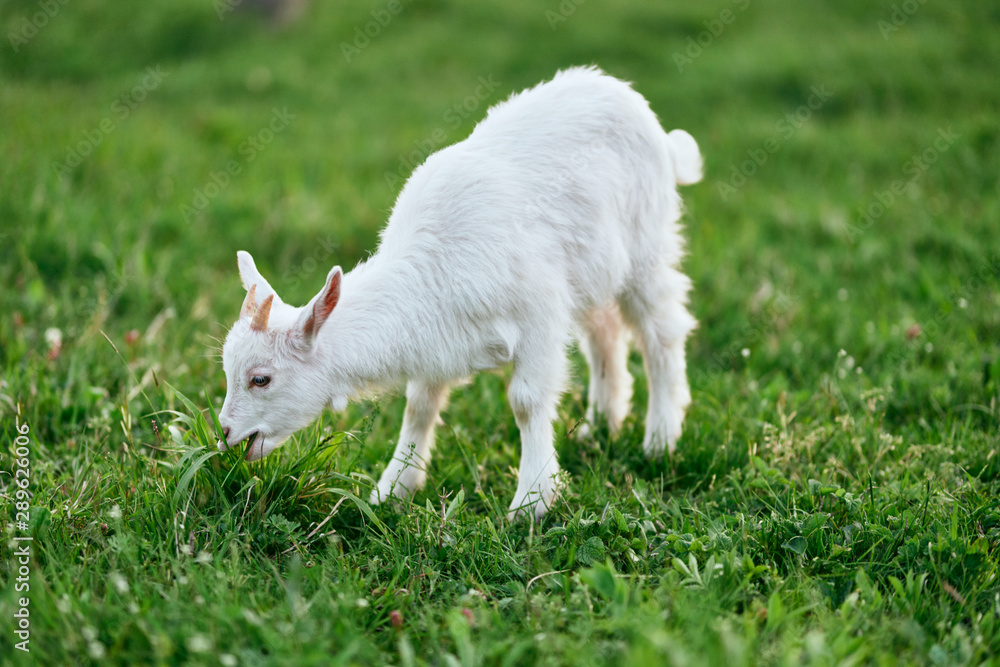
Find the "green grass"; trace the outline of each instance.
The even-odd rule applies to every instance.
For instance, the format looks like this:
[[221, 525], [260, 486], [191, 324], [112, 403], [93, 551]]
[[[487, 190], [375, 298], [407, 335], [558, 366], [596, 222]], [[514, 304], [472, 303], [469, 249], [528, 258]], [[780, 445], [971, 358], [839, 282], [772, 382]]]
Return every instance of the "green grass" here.
[[[0, 308], [0, 511], [0, 664], [463, 664], [879, 664], [997, 664], [1000, 653], [1000, 247], [999, 12], [990, 2], [926, 3], [884, 38], [879, 21], [892, 21], [892, 2], [744, 3], [563, 3], [566, 21], [549, 24], [560, 3], [410, 1], [349, 63], [340, 50], [386, 3], [313, 3], [302, 20], [281, 29], [192, 0], [141, 6], [85, 0], [66, 3], [16, 52], [9, 40], [40, 10], [37, 1], [0, 1]], [[674, 459], [650, 463], [640, 455], [645, 391], [639, 356], [633, 414], [617, 437], [571, 433], [585, 407], [583, 362], [560, 408], [556, 443], [570, 482], [561, 500], [540, 524], [508, 523], [503, 516], [514, 491], [519, 436], [503, 395], [508, 371], [483, 374], [453, 393], [425, 490], [404, 506], [371, 508], [362, 500], [389, 457], [402, 415], [402, 398], [390, 396], [324, 417], [268, 459], [253, 465], [214, 451], [214, 419], [226, 391], [217, 347], [242, 302], [234, 251], [248, 249], [286, 300], [302, 304], [319, 289], [329, 265], [351, 266], [370, 252], [399, 188], [385, 174], [409, 171], [409, 153], [461, 140], [491, 104], [568, 66], [588, 62], [635, 83], [668, 128], [684, 127], [698, 139], [708, 162], [705, 182], [684, 190], [693, 311], [701, 324], [687, 347], [694, 400]], [[30, 656], [15, 650], [16, 535], [30, 534]], [[30, 527], [16, 529], [15, 423], [30, 425]], [[676, 60], [728, 7], [733, 19], [679, 70]], [[481, 76], [498, 82], [462, 119], [453, 109], [475, 93]], [[295, 116], [273, 138], [261, 133], [277, 108]], [[95, 145], [61, 176], [56, 169], [88, 135]], [[831, 94], [790, 124], [815, 87]], [[58, 355], [45, 340], [53, 327], [63, 334]], [[933, 148], [940, 130], [957, 136]]]

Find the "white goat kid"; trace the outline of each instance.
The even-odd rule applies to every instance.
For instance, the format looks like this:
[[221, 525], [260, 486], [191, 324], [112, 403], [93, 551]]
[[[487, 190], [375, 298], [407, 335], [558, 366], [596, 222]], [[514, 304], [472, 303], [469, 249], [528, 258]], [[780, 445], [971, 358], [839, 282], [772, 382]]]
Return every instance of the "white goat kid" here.
[[616, 430], [628, 412], [632, 380], [626, 368], [628, 332], [634, 333], [644, 358], [650, 389], [643, 448], [650, 457], [674, 450], [690, 395], [685, 373], [685, 339], [696, 323], [685, 307], [691, 281], [677, 269], [684, 250], [678, 226], [682, 206], [675, 187], [701, 179], [701, 158], [695, 140], [685, 131], [664, 132], [645, 99], [628, 85], [593, 68], [575, 68], [496, 105], [467, 139], [430, 156], [410, 177], [397, 201], [376, 254], [347, 274], [334, 266], [322, 290], [303, 308], [286, 305], [257, 270], [249, 253], [238, 252], [239, 270], [248, 296], [222, 350], [228, 390], [220, 416], [227, 447], [248, 439], [247, 461], [266, 456], [293, 433], [311, 423], [326, 406], [342, 411], [350, 398], [406, 384], [407, 403], [399, 443], [371, 498], [405, 497], [424, 484], [435, 428], [452, 384], [479, 371], [512, 363], [508, 397], [521, 433], [522, 457], [511, 517], [530, 510], [539, 518], [556, 498], [558, 468], [552, 424], [567, 378], [566, 348], [576, 334], [591, 368], [588, 420], [602, 413]]

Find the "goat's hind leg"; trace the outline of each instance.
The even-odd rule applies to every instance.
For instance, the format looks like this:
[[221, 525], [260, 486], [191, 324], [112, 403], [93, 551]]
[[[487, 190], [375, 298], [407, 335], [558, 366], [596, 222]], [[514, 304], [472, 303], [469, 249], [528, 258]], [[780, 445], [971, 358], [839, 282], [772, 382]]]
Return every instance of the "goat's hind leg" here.
[[400, 437], [391, 460], [371, 495], [371, 502], [377, 503], [390, 497], [405, 498], [424, 485], [426, 478], [426, 472], [434, 442], [434, 428], [448, 395], [449, 386], [430, 384], [419, 381], [410, 381], [407, 386], [407, 402]]
[[671, 454], [680, 435], [685, 411], [691, 400], [686, 374], [685, 339], [697, 323], [686, 309], [687, 294], [691, 286], [690, 279], [673, 268], [661, 266], [628, 289], [619, 300], [624, 318], [633, 329], [644, 358], [649, 388], [649, 399], [644, 440], [644, 450], [649, 457], [661, 455], [665, 447]]
[[581, 338], [581, 349], [588, 363], [590, 375], [586, 416], [581, 435], [587, 435], [586, 425], [594, 426], [598, 413], [605, 417], [612, 433], [616, 433], [628, 413], [632, 391], [632, 378], [627, 369], [628, 343], [627, 330], [623, 322], [619, 307], [615, 302], [588, 312], [581, 323], [583, 334]]

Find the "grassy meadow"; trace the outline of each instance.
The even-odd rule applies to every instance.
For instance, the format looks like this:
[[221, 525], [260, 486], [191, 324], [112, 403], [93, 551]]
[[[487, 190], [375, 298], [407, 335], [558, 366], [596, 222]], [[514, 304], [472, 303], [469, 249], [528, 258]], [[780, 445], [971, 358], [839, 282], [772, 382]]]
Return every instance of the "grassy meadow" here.
[[[718, 0], [703, 3], [401, 0], [311, 4], [302, 16], [279, 26], [239, 9], [239, 0], [114, 3], [97, 0], [0, 0], [0, 514], [0, 665], [841, 665], [1000, 665], [1000, 39], [1000, 10], [993, 2]], [[235, 252], [245, 248], [285, 300], [300, 305], [317, 292], [333, 263], [348, 269], [371, 252], [405, 177], [429, 152], [463, 139], [493, 104], [567, 66], [593, 63], [635, 84], [667, 127], [690, 130], [706, 158], [706, 180], [684, 190], [693, 312], [701, 323], [687, 346], [693, 400], [675, 456], [647, 462], [640, 451], [646, 391], [640, 356], [633, 353], [634, 409], [620, 434], [575, 432], [585, 406], [586, 366], [574, 349], [575, 377], [560, 406], [556, 444], [569, 486], [543, 521], [508, 523], [504, 517], [515, 487], [519, 434], [503, 394], [510, 369], [480, 375], [451, 394], [426, 488], [405, 505], [370, 507], [363, 500], [389, 458], [402, 419], [403, 398], [393, 394], [323, 417], [266, 460], [251, 465], [214, 449], [215, 418], [226, 392], [218, 349], [243, 300]]]

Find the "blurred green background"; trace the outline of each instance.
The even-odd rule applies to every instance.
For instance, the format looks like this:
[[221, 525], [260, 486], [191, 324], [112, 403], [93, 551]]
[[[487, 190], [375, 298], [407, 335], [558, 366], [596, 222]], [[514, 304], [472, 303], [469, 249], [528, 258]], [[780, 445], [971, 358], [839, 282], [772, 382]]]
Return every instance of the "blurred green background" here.
[[[895, 6], [866, 3], [719, 3], [681, 10], [650, 3], [504, 4], [406, 2], [357, 54], [343, 52], [386, 7], [379, 3], [347, 9], [315, 4], [282, 29], [221, 3], [182, 1], [138, 9], [84, 1], [61, 4], [33, 38], [1, 50], [3, 282], [11, 287], [6, 310], [20, 310], [33, 329], [60, 325], [73, 340], [86, 314], [109, 317], [108, 333], [146, 326], [163, 308], [174, 307], [189, 336], [220, 334], [240, 302], [234, 250], [249, 249], [293, 304], [315, 294], [323, 274], [304, 270], [303, 261], [323, 248], [322, 270], [337, 262], [349, 267], [372, 249], [398, 189], [385, 175], [408, 172], [412, 152], [461, 140], [490, 105], [568, 65], [594, 63], [636, 85], [668, 128], [684, 127], [698, 139], [708, 162], [705, 183], [686, 192], [691, 257], [685, 268], [696, 278], [695, 310], [705, 325], [693, 342], [693, 354], [710, 356], [734, 338], [725, 321], [746, 302], [739, 289], [754, 290], [766, 283], [797, 297], [802, 343], [816, 354], [834, 354], [868, 320], [881, 329], [932, 314], [946, 288], [957, 288], [994, 249], [997, 210], [997, 44], [988, 37], [998, 13], [989, 3], [920, 7], [889, 33]], [[895, 180], [911, 181], [903, 166], [933, 144], [941, 127], [959, 137], [868, 230], [858, 214]], [[30, 34], [23, 21], [38, 21], [39, 3], [3, 2], [6, 36]], [[773, 137], [779, 146], [736, 193], [725, 190], [738, 168]], [[830, 95], [798, 128], [780, 122], [808, 102], [814, 86]], [[246, 144], [269, 125], [275, 108], [295, 116], [269, 143]], [[200, 211], [195, 207], [230, 162], [242, 170]], [[498, 84], [478, 105], [471, 104], [482, 76]], [[834, 299], [840, 286], [850, 289], [850, 304]], [[84, 146], [92, 152], [65, 170]]]
[[[154, 409], [184, 409], [164, 380], [199, 403], [220, 406], [226, 389], [217, 350], [243, 299], [234, 254], [244, 248], [287, 302], [303, 303], [319, 289], [330, 265], [350, 267], [373, 251], [402, 181], [428, 152], [465, 138], [489, 106], [572, 65], [592, 64], [635, 84], [667, 128], [686, 128], [698, 141], [706, 161], [705, 180], [684, 190], [693, 311], [701, 324], [687, 346], [694, 399], [676, 461], [635, 473], [660, 485], [656, 503], [677, 496], [725, 515], [760, 510], [718, 490], [754, 468], [750, 454], [759, 453], [803, 494], [808, 479], [836, 480], [855, 494], [899, 479], [910, 500], [932, 487], [941, 491], [924, 528], [963, 507], [951, 536], [997, 558], [996, 511], [996, 501], [1000, 317], [1000, 6], [993, 2], [725, 0], [700, 3], [618, 2], [452, 2], [441, 0], [311, 3], [285, 18], [248, 10], [252, 0], [113, 3], [96, 0], [0, 0], [0, 409], [9, 435], [16, 404], [31, 424], [53, 484], [70, 483], [127, 441], [154, 441], [148, 414]], [[473, 486], [453, 440], [476, 442], [483, 471], [516, 466], [517, 434], [502, 397], [502, 372], [456, 391], [430, 485]], [[565, 433], [582, 413], [584, 378], [576, 379], [561, 409], [560, 454], [579, 483], [552, 522], [569, 522], [577, 508], [596, 515], [612, 500], [640, 516], [655, 511], [603, 486], [630, 487], [643, 410], [642, 361], [634, 356], [630, 365], [639, 378], [633, 418], [619, 442], [601, 441], [611, 466], [590, 469]], [[975, 618], [991, 618], [996, 581], [973, 568], [962, 606], [940, 585], [926, 603], [922, 638], [874, 643], [856, 656], [891, 658], [895, 641], [919, 664], [938, 646], [958, 662], [972, 657], [944, 641]], [[380, 410], [369, 403], [323, 419], [327, 429], [369, 429], [371, 445], [353, 460], [365, 474], [377, 475], [391, 448], [403, 404], [390, 396]], [[726, 599], [704, 613], [737, 619], [745, 660], [804, 660], [805, 619], [768, 643], [747, 629], [762, 597]], [[92, 546], [45, 556], [46, 568], [92, 557], [94, 577], [114, 567], [97, 533]], [[664, 641], [642, 648], [615, 626], [593, 661], [666, 650]], [[462, 645], [456, 634], [416, 634], [418, 661]], [[391, 639], [370, 633], [367, 660], [404, 660]], [[571, 637], [524, 656], [573, 663]], [[853, 573], [817, 604], [832, 614], [854, 584]], [[831, 435], [862, 414], [871, 418], [853, 437]], [[111, 604], [96, 623], [110, 643], [116, 607]], [[498, 612], [512, 638], [537, 631]], [[380, 633], [389, 617], [374, 611], [359, 627]], [[513, 489], [499, 474], [489, 482], [499, 499]], [[876, 549], [885, 564], [896, 563], [892, 539]], [[69, 541], [94, 520], [60, 525]], [[120, 500], [103, 486], [93, 512]], [[657, 577], [672, 566], [653, 560], [644, 576]], [[535, 553], [516, 532], [515, 558]], [[895, 509], [867, 518], [890, 526]], [[725, 632], [710, 649], [727, 655]], [[41, 506], [59, 507], [55, 491]], [[545, 570], [526, 568], [521, 582]]]

